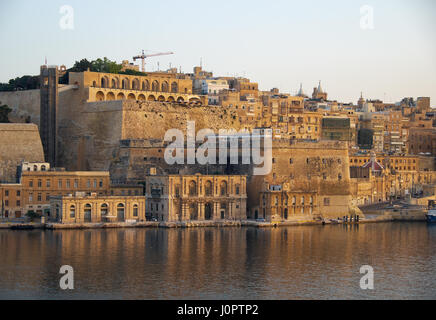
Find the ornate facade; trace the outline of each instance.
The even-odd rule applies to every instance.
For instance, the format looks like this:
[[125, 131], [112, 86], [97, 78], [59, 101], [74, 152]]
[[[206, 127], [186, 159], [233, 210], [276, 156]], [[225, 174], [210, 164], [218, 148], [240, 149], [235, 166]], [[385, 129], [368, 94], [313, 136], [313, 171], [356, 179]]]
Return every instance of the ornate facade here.
[[155, 219], [159, 221], [166, 221], [170, 222], [183, 221], [203, 221], [226, 220], [241, 220], [246, 219], [246, 176], [221, 176], [219, 175], [207, 176], [199, 175], [182, 175], [150, 176], [146, 178], [147, 219]]

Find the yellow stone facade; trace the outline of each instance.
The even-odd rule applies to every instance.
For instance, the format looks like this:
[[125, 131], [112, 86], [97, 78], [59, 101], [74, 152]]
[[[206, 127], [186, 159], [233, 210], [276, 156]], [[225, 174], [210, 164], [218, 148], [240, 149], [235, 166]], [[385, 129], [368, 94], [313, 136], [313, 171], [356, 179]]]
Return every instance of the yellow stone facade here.
[[179, 175], [157, 176], [150, 176], [146, 178], [147, 218], [153, 220], [173, 222], [182, 221], [205, 221], [228, 220], [242, 220], [246, 219], [246, 177], [238, 175], [236, 176], [227, 176], [215, 175], [211, 176], [210, 175]]
[[86, 92], [87, 102], [102, 101], [123, 100], [125, 99], [139, 101], [155, 101], [196, 105], [207, 105], [207, 96], [196, 95], [192, 93], [192, 81], [188, 79], [179, 79], [173, 74], [158, 73], [154, 74], [152, 73], [145, 76], [138, 76], [85, 71], [79, 73], [69, 72], [69, 85], [76, 85], [82, 90]]
[[87, 196], [81, 193], [76, 193], [75, 195], [69, 196], [53, 197], [50, 202], [50, 212], [48, 220], [66, 224], [87, 223], [122, 222], [140, 222], [145, 221], [145, 198], [141, 196], [100, 196], [93, 194]]

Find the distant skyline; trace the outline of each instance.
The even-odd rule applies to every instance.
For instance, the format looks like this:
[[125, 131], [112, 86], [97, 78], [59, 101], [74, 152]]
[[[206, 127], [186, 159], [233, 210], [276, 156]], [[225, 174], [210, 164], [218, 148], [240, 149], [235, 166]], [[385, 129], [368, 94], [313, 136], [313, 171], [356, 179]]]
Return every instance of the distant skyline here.
[[[153, 52], [173, 51], [175, 55], [150, 58], [146, 66], [148, 71], [155, 71], [159, 61], [161, 71], [168, 69], [170, 64], [188, 73], [203, 60], [203, 69], [214, 72], [214, 76], [245, 76], [258, 83], [260, 91], [277, 87], [282, 92], [296, 94], [302, 82], [305, 94], [310, 95], [320, 80], [331, 100], [356, 103], [362, 91], [364, 98], [396, 102], [406, 97], [430, 96], [432, 106], [436, 108], [436, 0], [396, 0], [362, 1], [356, 0], [262, 1], [250, 0], [208, 2], [202, 1], [122, 1], [104, 0], [82, 1], [65, 0], [59, 1], [2, 0], [0, 4], [0, 37], [2, 44], [0, 55], [0, 83], [24, 75], [37, 75], [46, 57], [49, 64], [72, 66], [75, 61], [85, 58], [91, 60], [105, 57], [118, 62], [130, 60], [143, 49]], [[67, 5], [74, 9], [74, 30], [63, 30], [58, 23], [64, 14], [60, 13], [60, 7]], [[374, 29], [361, 29], [361, 6], [370, 6], [374, 11]]]

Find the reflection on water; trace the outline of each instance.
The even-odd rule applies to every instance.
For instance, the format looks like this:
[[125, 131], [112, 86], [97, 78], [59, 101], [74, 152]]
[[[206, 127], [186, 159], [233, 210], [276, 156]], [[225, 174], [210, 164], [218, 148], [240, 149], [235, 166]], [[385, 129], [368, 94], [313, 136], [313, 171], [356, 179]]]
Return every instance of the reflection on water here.
[[[355, 226], [315, 226], [268, 229], [243, 228], [203, 229], [140, 229], [45, 231], [0, 231], [0, 298], [19, 299], [25, 298], [36, 299], [285, 299], [436, 299], [436, 228], [419, 223], [384, 223]], [[67, 292], [59, 289], [59, 270], [61, 265], [70, 265], [74, 268], [75, 290]], [[375, 273], [375, 291], [362, 291], [359, 286], [361, 265], [372, 265]]]

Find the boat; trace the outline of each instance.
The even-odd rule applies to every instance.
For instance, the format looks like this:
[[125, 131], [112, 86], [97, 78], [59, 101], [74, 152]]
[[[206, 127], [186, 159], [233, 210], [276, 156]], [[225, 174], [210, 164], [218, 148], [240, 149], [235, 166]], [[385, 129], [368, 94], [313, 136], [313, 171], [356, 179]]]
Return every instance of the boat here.
[[427, 222], [430, 223], [436, 223], [436, 205], [434, 200], [430, 200], [432, 201], [429, 201], [429, 206], [428, 211], [426, 215]]

